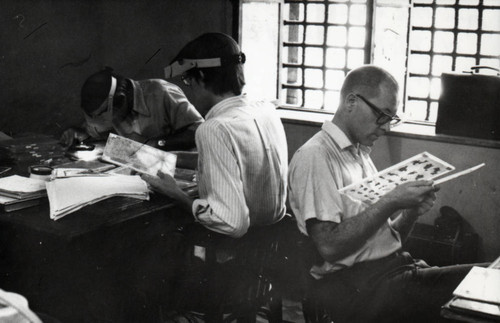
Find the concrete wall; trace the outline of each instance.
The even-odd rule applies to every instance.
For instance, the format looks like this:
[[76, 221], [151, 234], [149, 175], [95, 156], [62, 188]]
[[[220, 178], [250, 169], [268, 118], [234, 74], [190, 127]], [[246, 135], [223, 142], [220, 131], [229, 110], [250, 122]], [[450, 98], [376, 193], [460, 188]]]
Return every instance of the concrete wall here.
[[231, 33], [231, 20], [232, 6], [230, 0], [155, 0], [145, 1], [123, 0], [1, 0], [0, 6], [0, 131], [14, 135], [25, 132], [31, 132], [57, 135], [69, 126], [81, 123], [83, 119], [79, 107], [80, 103], [79, 94], [81, 85], [88, 76], [105, 66], [112, 66], [119, 74], [137, 79], [162, 77], [163, 69], [186, 42], [204, 32], [215, 31]]
[[[500, 255], [500, 148], [489, 148], [460, 144], [445, 143], [428, 140], [404, 138], [396, 135], [390, 135], [379, 138], [372, 149], [372, 157], [377, 168], [381, 170], [389, 166], [421, 152], [426, 151], [454, 165], [457, 170], [462, 170], [484, 162], [486, 166], [473, 173], [442, 184], [435, 206], [430, 213], [418, 220], [423, 223], [432, 224], [438, 214], [439, 208], [446, 205], [455, 208], [472, 228], [481, 237], [479, 255], [479, 261], [491, 261]], [[285, 128], [289, 145], [290, 158], [296, 150], [315, 133], [320, 130], [319, 126], [304, 125], [285, 122]]]

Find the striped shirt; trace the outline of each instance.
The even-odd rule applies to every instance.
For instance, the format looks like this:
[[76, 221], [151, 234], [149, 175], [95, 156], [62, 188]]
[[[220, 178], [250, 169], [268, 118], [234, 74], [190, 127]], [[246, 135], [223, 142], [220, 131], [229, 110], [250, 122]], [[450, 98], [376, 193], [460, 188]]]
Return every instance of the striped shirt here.
[[[354, 146], [340, 128], [330, 121], [326, 121], [322, 126], [322, 130], [297, 150], [290, 164], [289, 183], [289, 201], [300, 231], [307, 236], [306, 221], [315, 218], [321, 221], [328, 221], [340, 223], [345, 219], [356, 216], [366, 208], [367, 204], [339, 193], [338, 189], [372, 175], [377, 171], [369, 155], [370, 148], [360, 145]], [[352, 254], [340, 260], [333, 264], [326, 262], [321, 266], [312, 267], [311, 274], [318, 279], [323, 275], [350, 266], [358, 262], [378, 259], [389, 255], [402, 247], [399, 233], [392, 228], [389, 219], [376, 233], [367, 240], [365, 244]]]
[[206, 116], [206, 120], [196, 131], [196, 142], [199, 153], [198, 169], [199, 173], [199, 189], [200, 199], [195, 200], [193, 207], [193, 214], [200, 223], [211, 230], [234, 237], [240, 237], [246, 233], [249, 227], [271, 224], [280, 220], [285, 215], [286, 180], [288, 156], [286, 139], [283, 126], [272, 104], [261, 102], [249, 102], [245, 95], [241, 95], [223, 100], [212, 108]]

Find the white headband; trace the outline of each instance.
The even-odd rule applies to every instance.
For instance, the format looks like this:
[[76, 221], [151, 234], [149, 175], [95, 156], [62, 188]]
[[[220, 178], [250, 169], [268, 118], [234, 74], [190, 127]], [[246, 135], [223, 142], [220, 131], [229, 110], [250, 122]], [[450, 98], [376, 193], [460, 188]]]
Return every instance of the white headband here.
[[217, 67], [221, 66], [221, 58], [212, 58], [208, 59], [183, 59], [176, 61], [170, 65], [164, 68], [165, 78], [171, 78], [182, 74], [188, 70], [195, 68], [200, 68]]
[[115, 93], [117, 85], [117, 81], [115, 77], [111, 76], [111, 86], [110, 91], [108, 95], [108, 99], [112, 99]]
[[165, 77], [166, 79], [174, 77], [180, 75], [189, 70], [193, 68], [203, 68], [218, 67], [223, 65], [236, 64], [244, 64], [246, 60], [245, 53], [240, 53], [222, 57], [203, 59], [180, 59], [171, 64], [164, 69]]

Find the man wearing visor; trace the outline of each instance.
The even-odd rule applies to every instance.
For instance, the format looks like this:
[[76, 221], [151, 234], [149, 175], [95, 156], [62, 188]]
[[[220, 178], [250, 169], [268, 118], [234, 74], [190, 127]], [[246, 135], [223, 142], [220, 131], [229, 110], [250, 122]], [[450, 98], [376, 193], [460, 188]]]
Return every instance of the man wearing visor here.
[[438, 268], [428, 266], [425, 262], [414, 259], [401, 248], [415, 221], [433, 207], [436, 189], [431, 181], [412, 181], [398, 186], [370, 205], [340, 193], [339, 189], [375, 174], [377, 171], [369, 155], [371, 146], [395, 124], [401, 120], [396, 116], [399, 88], [397, 82], [388, 72], [376, 66], [366, 65], [351, 71], [346, 77], [341, 89], [339, 106], [332, 120], [324, 123], [321, 130], [300, 148], [295, 153], [290, 164], [289, 181], [289, 201], [300, 231], [309, 237], [313, 244], [310, 254], [316, 253], [317, 257], [311, 263], [309, 284], [312, 295], [328, 312], [333, 322], [440, 322], [440, 306], [446, 302], [455, 288], [471, 267], [467, 265]]
[[195, 147], [194, 136], [195, 130], [203, 121], [202, 117], [187, 99], [181, 89], [174, 84], [158, 79], [150, 79], [137, 81], [116, 75], [109, 67], [90, 76], [85, 82], [81, 90], [81, 106], [84, 112], [85, 122], [83, 128], [71, 128], [65, 131], [61, 138], [61, 143], [66, 146], [85, 140], [90, 137], [94, 139], [105, 139], [110, 132], [159, 148], [167, 150], [180, 149], [189, 149]]
[[166, 79], [180, 75], [187, 88], [185, 92], [196, 108], [206, 120], [196, 131], [196, 143], [199, 154], [198, 164], [199, 176], [199, 199], [193, 200], [177, 187], [174, 180], [169, 176], [160, 173], [158, 177], [146, 177], [147, 181], [157, 190], [177, 200], [191, 212], [196, 220], [210, 230], [233, 237], [242, 237], [251, 226], [259, 226], [271, 224], [280, 220], [285, 215], [285, 205], [287, 162], [287, 144], [283, 126], [272, 104], [264, 102], [251, 102], [242, 91], [244, 84], [243, 64], [245, 57], [235, 40], [225, 34], [217, 33], [207, 33], [188, 43], [180, 52], [170, 66], [166, 68]]
[[[258, 102], [250, 101], [242, 91], [245, 83], [243, 71], [244, 56], [235, 40], [223, 33], [208, 33], [200, 36], [187, 44], [165, 70], [166, 79], [179, 76], [186, 86], [186, 95], [205, 119], [196, 132], [196, 144], [198, 151], [198, 178], [199, 198], [194, 200], [178, 188], [173, 178], [160, 172], [157, 176], [142, 175], [144, 179], [157, 191], [177, 200], [190, 214], [191, 221], [201, 223], [201, 236], [209, 232], [212, 238], [225, 242], [223, 248], [231, 255], [242, 251], [230, 250], [236, 242], [226, 237], [239, 238], [245, 235], [250, 228], [265, 226], [278, 222], [285, 216], [286, 178], [288, 161], [287, 154], [287, 144], [283, 126], [273, 104], [262, 101]], [[184, 269], [183, 276], [176, 280], [176, 308], [185, 309], [216, 308], [222, 298], [230, 289], [226, 288], [239, 274], [228, 269], [211, 271], [212, 282], [219, 282], [210, 287], [202, 284], [204, 268], [197, 258], [204, 258], [204, 251], [193, 248], [187, 240], [186, 253], [194, 255]]]

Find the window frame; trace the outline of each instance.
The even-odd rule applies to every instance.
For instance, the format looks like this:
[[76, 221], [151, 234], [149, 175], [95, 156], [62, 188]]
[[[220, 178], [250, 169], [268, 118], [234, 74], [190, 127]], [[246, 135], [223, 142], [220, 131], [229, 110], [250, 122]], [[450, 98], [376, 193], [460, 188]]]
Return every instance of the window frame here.
[[[350, 26], [350, 23], [342, 24], [328, 23], [328, 16], [327, 9], [328, 5], [336, 3], [323, 0], [308, 1], [304, 0], [240, 0], [240, 9], [241, 3], [258, 2], [278, 3], [280, 7], [280, 18], [278, 70], [276, 98], [279, 103], [279, 108], [307, 113], [311, 112], [329, 115], [333, 115], [335, 111], [324, 109], [324, 99], [322, 109], [304, 107], [305, 90], [309, 88], [304, 83], [304, 73], [302, 73], [301, 85], [296, 86], [284, 84], [281, 79], [283, 69], [289, 67], [307, 67], [303, 58], [305, 54], [304, 48], [308, 47], [304, 40], [299, 44], [283, 41], [283, 30], [286, 25], [319, 25], [325, 28], [324, 33], [325, 37], [329, 26]], [[407, 105], [409, 100], [414, 98], [408, 95], [408, 86], [410, 77], [415, 76], [409, 71], [410, 61], [410, 54], [419, 52], [411, 49], [410, 41], [411, 33], [419, 28], [414, 26], [411, 21], [413, 8], [431, 6], [433, 10], [433, 21], [429, 30], [442, 30], [435, 26], [435, 8], [450, 7], [455, 7], [455, 26], [452, 30], [454, 41], [453, 53], [448, 54], [454, 57], [461, 56], [471, 56], [457, 53], [457, 40], [459, 33], [464, 31], [458, 27], [458, 9], [478, 6], [459, 4], [459, 0], [452, 5], [436, 4], [435, 0], [430, 4], [417, 4], [412, 0], [405, 0], [406, 4], [401, 5], [408, 8], [408, 19], [406, 41], [405, 75], [402, 81], [402, 109], [403, 113], [408, 109]], [[286, 22], [283, 13], [285, 4], [290, 2], [299, 4], [316, 3], [325, 5], [325, 18], [323, 22], [317, 23], [306, 23], [307, 10], [304, 8], [304, 22]], [[365, 43], [362, 49], [364, 53], [364, 64], [373, 64], [375, 52], [374, 39], [374, 34], [376, 27], [376, 8], [393, 5], [376, 3], [376, 0], [366, 0], [366, 21], [364, 27], [366, 31]], [[302, 48], [302, 63], [297, 65], [283, 62], [283, 54], [285, 46], [295, 45]], [[435, 121], [429, 121], [429, 117], [431, 102], [439, 102], [429, 94], [427, 98], [417, 100], [423, 100], [427, 102], [426, 116], [425, 120], [417, 119], [405, 119], [404, 123], [429, 126], [435, 127]], [[297, 88], [301, 90], [302, 99], [301, 106], [287, 104], [283, 97], [285, 88]], [[500, 34], [496, 31], [483, 31], [481, 24], [482, 10], [478, 17], [478, 28], [472, 32], [478, 35], [477, 45], [476, 62], [478, 66], [480, 58], [487, 56], [480, 53], [481, 43], [480, 39], [483, 34]], [[331, 69], [326, 67], [324, 54], [323, 57], [323, 66], [313, 68], [321, 69], [324, 81], [326, 70]], [[322, 45], [312, 46], [322, 48], [324, 52], [329, 48], [325, 38]], [[433, 63], [429, 63], [429, 74], [424, 76], [433, 79], [432, 69]], [[489, 9], [500, 10], [500, 7], [491, 6], [481, 6], [481, 10]], [[341, 70], [345, 73], [351, 70], [346, 63], [345, 67], [333, 70]], [[426, 53], [432, 57], [440, 53], [435, 53], [432, 48]], [[310, 89], [327, 91], [323, 80], [323, 87]], [[241, 40], [241, 22], [240, 24], [239, 35]], [[453, 58], [453, 67], [457, 59]], [[346, 52], [349, 48], [346, 44], [345, 48]], [[478, 0], [481, 5], [484, 0]], [[305, 27], [303, 33], [305, 38]]]

